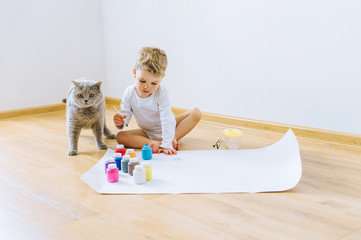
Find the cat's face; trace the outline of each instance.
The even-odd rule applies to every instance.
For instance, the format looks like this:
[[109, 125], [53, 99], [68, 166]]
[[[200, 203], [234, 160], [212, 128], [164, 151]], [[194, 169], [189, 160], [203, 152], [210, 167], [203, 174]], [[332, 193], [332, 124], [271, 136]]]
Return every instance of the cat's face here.
[[90, 79], [78, 79], [73, 81], [73, 88], [72, 95], [73, 93], [72, 99], [73, 103], [77, 105], [78, 107], [83, 108], [84, 108], [99, 104], [101, 101], [103, 96], [100, 87], [102, 83], [101, 81], [97, 81], [97, 82]]

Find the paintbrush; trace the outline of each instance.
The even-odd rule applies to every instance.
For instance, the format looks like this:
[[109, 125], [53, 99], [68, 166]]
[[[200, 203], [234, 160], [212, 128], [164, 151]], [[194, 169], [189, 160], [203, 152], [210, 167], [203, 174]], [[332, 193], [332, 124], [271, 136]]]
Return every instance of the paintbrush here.
[[218, 144], [220, 141], [220, 139], [217, 139], [216, 143], [213, 145], [213, 148], [217, 146], [218, 146]]
[[[113, 107], [116, 111], [116, 112], [120, 114], [120, 112], [114, 105]], [[128, 124], [124, 122], [126, 127], [128, 127]], [[123, 118], [124, 120], [124, 117]]]
[[220, 139], [220, 140], [217, 145], [217, 149], [219, 149], [223, 141], [223, 139]]

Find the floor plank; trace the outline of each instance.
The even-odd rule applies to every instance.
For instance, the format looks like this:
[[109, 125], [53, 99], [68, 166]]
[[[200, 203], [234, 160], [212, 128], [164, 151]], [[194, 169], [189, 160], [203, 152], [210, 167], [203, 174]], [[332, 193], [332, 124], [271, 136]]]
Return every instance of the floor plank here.
[[[72, 157], [67, 155], [68, 144], [66, 135], [65, 110], [46, 114], [31, 115], [0, 120], [0, 235], [10, 239], [118, 239], [122, 237], [129, 239], [338, 239], [348, 240], [361, 239], [361, 148], [345, 146], [330, 143], [299, 138], [303, 170], [303, 175], [299, 184], [293, 190], [278, 193], [236, 194], [118, 195], [99, 195], [86, 184], [80, 180], [80, 176], [93, 166], [104, 154], [105, 150], [97, 150], [92, 132], [88, 130], [82, 131], [79, 143], [79, 155]], [[199, 125], [181, 141], [181, 150], [201, 150], [211, 149], [216, 140], [222, 136], [222, 130], [230, 126], [202, 121]], [[241, 148], [258, 148], [268, 146], [281, 138], [282, 134], [256, 131], [251, 129], [239, 129], [244, 132]], [[109, 105], [106, 111], [108, 126], [113, 132], [117, 131], [112, 122], [113, 108]], [[108, 146], [114, 149], [116, 144], [115, 140], [105, 140]], [[136, 128], [136, 123], [132, 121], [129, 128]]]

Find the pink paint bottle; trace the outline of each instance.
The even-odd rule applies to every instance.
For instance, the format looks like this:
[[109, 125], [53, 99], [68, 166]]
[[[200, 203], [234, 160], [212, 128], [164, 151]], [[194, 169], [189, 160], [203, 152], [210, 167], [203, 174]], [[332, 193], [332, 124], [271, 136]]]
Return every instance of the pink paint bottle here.
[[119, 178], [119, 171], [116, 165], [117, 164], [109, 164], [106, 173], [107, 171], [107, 178], [108, 182], [112, 183], [117, 182], [118, 182]]

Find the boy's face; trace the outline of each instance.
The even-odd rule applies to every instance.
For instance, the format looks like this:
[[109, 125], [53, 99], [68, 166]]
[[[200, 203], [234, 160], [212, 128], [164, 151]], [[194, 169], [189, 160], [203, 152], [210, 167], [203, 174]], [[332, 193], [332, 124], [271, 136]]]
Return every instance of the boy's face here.
[[143, 98], [147, 98], [155, 92], [156, 92], [159, 87], [160, 82], [161, 82], [165, 75], [161, 76], [156, 76], [147, 70], [137, 69], [133, 69], [134, 77], [136, 80], [136, 91], [139, 97]]

